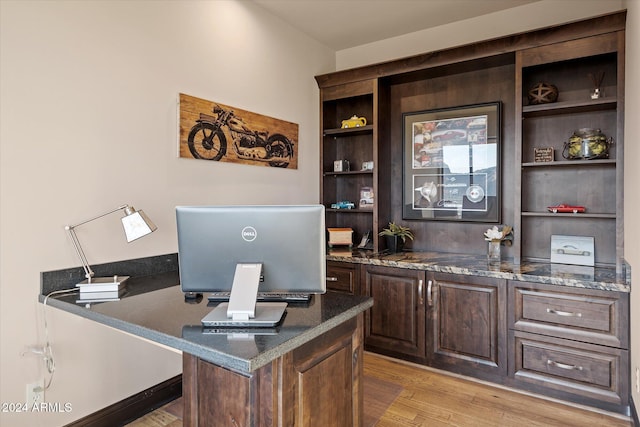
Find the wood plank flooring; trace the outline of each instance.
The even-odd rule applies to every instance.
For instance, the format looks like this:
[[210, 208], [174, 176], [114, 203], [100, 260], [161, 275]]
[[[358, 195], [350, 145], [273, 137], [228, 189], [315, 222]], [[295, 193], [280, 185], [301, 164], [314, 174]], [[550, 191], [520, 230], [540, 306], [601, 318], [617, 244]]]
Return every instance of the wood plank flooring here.
[[[618, 415], [591, 411], [477, 382], [371, 353], [364, 353], [364, 376], [397, 385], [389, 388], [393, 396], [385, 396], [386, 390], [382, 387], [365, 388], [365, 395], [372, 400], [389, 401], [398, 395], [386, 409], [375, 425], [379, 427], [461, 426], [487, 427], [491, 426], [544, 427], [562, 426], [599, 427], [632, 427], [631, 419]], [[181, 398], [129, 424], [128, 427], [182, 427]]]

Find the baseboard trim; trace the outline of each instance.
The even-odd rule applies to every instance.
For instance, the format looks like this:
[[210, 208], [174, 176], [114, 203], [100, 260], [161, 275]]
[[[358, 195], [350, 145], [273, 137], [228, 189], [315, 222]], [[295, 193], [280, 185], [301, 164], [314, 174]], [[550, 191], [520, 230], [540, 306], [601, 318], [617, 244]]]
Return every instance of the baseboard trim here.
[[102, 409], [83, 418], [68, 424], [64, 427], [106, 427], [121, 426], [130, 422], [158, 408], [182, 395], [182, 375], [178, 375], [163, 382], [114, 404]]
[[634, 427], [635, 426], [640, 426], [640, 422], [633, 399], [632, 395], [630, 398], [630, 405], [631, 419]]

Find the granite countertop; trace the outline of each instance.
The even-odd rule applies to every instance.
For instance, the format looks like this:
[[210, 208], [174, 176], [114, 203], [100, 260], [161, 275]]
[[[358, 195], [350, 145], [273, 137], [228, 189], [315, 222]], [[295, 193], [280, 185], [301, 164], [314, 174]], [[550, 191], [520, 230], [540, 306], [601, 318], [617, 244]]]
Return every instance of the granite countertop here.
[[547, 263], [524, 262], [520, 264], [514, 264], [504, 258], [499, 266], [490, 266], [485, 256], [430, 252], [373, 253], [368, 251], [338, 249], [327, 251], [327, 260], [361, 264], [376, 265], [437, 272], [488, 277], [511, 280], [598, 290], [626, 292], [631, 292], [629, 267], [625, 268], [626, 274], [622, 277], [616, 274], [615, 268], [577, 266]]
[[241, 373], [250, 373], [371, 307], [374, 303], [371, 298], [328, 292], [323, 295], [314, 295], [310, 303], [301, 305], [290, 303], [283, 322], [275, 328], [267, 328], [256, 331], [237, 331], [206, 329], [201, 326], [201, 319], [216, 306], [208, 303], [206, 297], [199, 301], [187, 302], [178, 284], [178, 276], [176, 271], [162, 274], [128, 279], [127, 291], [120, 300], [89, 304], [77, 303], [78, 294], [57, 294], [47, 298], [44, 293], [40, 295], [40, 301], [47, 299], [46, 304], [78, 315], [152, 341], [189, 353], [210, 362]]

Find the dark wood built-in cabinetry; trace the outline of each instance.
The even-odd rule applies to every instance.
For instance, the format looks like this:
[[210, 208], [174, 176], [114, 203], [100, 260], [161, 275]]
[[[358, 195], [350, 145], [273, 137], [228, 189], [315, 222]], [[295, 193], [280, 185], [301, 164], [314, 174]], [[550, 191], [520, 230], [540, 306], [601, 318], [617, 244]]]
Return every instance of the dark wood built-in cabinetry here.
[[[506, 301], [507, 289], [506, 280], [474, 276], [430, 272], [385, 266], [348, 264], [340, 269], [333, 261], [328, 271], [330, 276], [341, 270], [352, 270], [352, 277], [356, 276], [358, 271], [362, 281], [361, 291], [374, 299], [374, 306], [365, 314], [365, 343], [367, 349], [458, 373], [494, 381], [502, 382], [507, 373], [507, 344]], [[327, 282], [330, 290], [341, 290], [333, 282]]]
[[[376, 231], [375, 223], [376, 209], [363, 209], [359, 206], [360, 192], [366, 186], [373, 191], [374, 201], [377, 200], [377, 108], [377, 80], [373, 79], [342, 85], [334, 86], [321, 91], [321, 121], [322, 125], [321, 178], [321, 203], [325, 205], [327, 218], [326, 223], [328, 227], [351, 227], [354, 231], [353, 241], [358, 243], [366, 232]], [[367, 119], [365, 126], [342, 129], [341, 122], [355, 115]], [[350, 166], [348, 171], [334, 171], [334, 161], [347, 160]], [[355, 207], [351, 209], [332, 209], [332, 205], [341, 201], [348, 201], [354, 203]], [[373, 162], [375, 168], [362, 170], [363, 162]]]
[[[403, 114], [491, 102], [501, 102], [501, 192], [500, 223], [514, 225], [514, 245], [503, 250], [503, 257], [514, 265], [551, 261], [551, 235], [593, 236], [596, 268], [615, 269], [617, 277], [624, 277], [623, 196], [625, 13], [617, 13], [579, 22], [316, 77], [321, 97], [321, 202], [327, 207], [326, 226], [354, 228], [354, 244], [368, 231], [373, 239], [373, 257], [386, 246], [377, 234], [391, 220], [411, 228], [416, 236], [410, 247], [415, 251], [484, 256], [487, 248], [482, 233], [494, 223], [403, 220]], [[529, 391], [628, 414], [630, 374], [629, 364], [628, 293], [520, 282], [479, 274], [453, 274], [421, 270], [412, 265], [401, 269], [402, 261], [378, 265], [334, 261], [328, 264], [329, 289], [374, 297], [374, 306], [365, 316], [365, 347], [370, 350]], [[564, 145], [576, 130], [585, 128], [598, 129], [613, 141], [607, 158], [570, 160], [563, 158]], [[331, 204], [345, 199], [357, 204], [361, 187], [372, 187], [375, 197], [374, 210], [335, 210]], [[555, 103], [530, 104], [526, 93], [539, 81], [557, 86], [559, 94]], [[341, 121], [354, 115], [367, 117], [366, 127], [341, 130]], [[546, 207], [561, 204], [585, 206], [585, 213], [551, 213]], [[555, 156], [552, 162], [535, 162], [534, 149], [551, 147]], [[334, 160], [350, 160], [351, 172], [333, 172]], [[603, 76], [599, 98], [590, 97], [594, 87], [590, 75]], [[360, 171], [363, 161], [374, 161], [374, 171]]]
[[[551, 234], [593, 236], [595, 244], [595, 263], [601, 265], [616, 265], [621, 271], [623, 260], [622, 232], [623, 222], [622, 164], [623, 142], [624, 56], [624, 31], [610, 33], [537, 47], [516, 52], [516, 68], [517, 96], [516, 115], [522, 118], [516, 124], [517, 161], [521, 160], [520, 191], [521, 196], [520, 215], [514, 222], [516, 230], [520, 230], [519, 251], [523, 259], [549, 259]], [[607, 158], [567, 160], [564, 145], [575, 131], [584, 128], [598, 129], [613, 141]], [[557, 102], [528, 105], [527, 90], [539, 82], [556, 85], [559, 93]], [[586, 207], [586, 213], [551, 213], [546, 207], [562, 203]], [[534, 162], [534, 148], [550, 147], [554, 149], [555, 158], [554, 162]], [[591, 99], [594, 86], [591, 77], [602, 76], [599, 98]]]
[[511, 282], [509, 289], [509, 342], [512, 359], [509, 375], [517, 385], [530, 390], [560, 398], [568, 398], [577, 402], [610, 410], [619, 411], [628, 405], [629, 389], [629, 335], [628, 330], [629, 294], [607, 291], [586, 290], [520, 282]]
[[[596, 265], [615, 266], [620, 273], [623, 267], [623, 177], [624, 57], [625, 13], [619, 13], [552, 28], [425, 54], [381, 64], [317, 76], [321, 100], [321, 201], [327, 208], [327, 227], [351, 227], [355, 230], [354, 243], [358, 243], [363, 233], [371, 231], [374, 252], [386, 248], [377, 234], [390, 220], [410, 226], [417, 238], [411, 243], [414, 250], [475, 254], [484, 254], [486, 249], [482, 234], [489, 224], [437, 221], [402, 220], [403, 199], [403, 137], [402, 114], [407, 113], [499, 101], [502, 106], [500, 154], [502, 175], [498, 178], [501, 190], [500, 223], [514, 225], [514, 245], [503, 254], [518, 263], [522, 260], [550, 260], [550, 235], [594, 236]], [[599, 129], [614, 140], [607, 159], [585, 160], [563, 160], [563, 143], [569, 140], [574, 131], [583, 128]], [[538, 82], [550, 83], [558, 87], [558, 100], [552, 103], [528, 105], [527, 92]], [[343, 200], [358, 203], [360, 188], [372, 187], [375, 195], [374, 211], [331, 209], [331, 204]], [[549, 213], [547, 207], [561, 203], [586, 206], [585, 214]], [[534, 163], [533, 149], [545, 147], [554, 148], [555, 162]], [[364, 128], [340, 129], [341, 121], [354, 115], [365, 116], [368, 122]], [[589, 74], [595, 75], [604, 75], [600, 99], [590, 99], [593, 86]], [[351, 172], [333, 172], [333, 161], [343, 159], [351, 161]], [[374, 161], [374, 172], [360, 170], [362, 161]]]

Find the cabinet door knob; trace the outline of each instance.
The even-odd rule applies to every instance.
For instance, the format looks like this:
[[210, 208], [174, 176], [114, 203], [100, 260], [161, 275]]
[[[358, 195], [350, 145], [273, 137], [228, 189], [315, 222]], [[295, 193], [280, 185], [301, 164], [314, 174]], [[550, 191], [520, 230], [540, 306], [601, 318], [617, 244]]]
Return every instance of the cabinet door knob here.
[[429, 306], [433, 305], [433, 301], [432, 290], [433, 282], [432, 280], [428, 280], [427, 293], [427, 301]]
[[419, 304], [422, 305], [424, 304], [423, 287], [423, 281], [421, 278], [418, 282], [418, 288]]
[[326, 279], [327, 282], [337, 282], [338, 280], [338, 278], [336, 277], [331, 277], [327, 276]]
[[578, 312], [570, 312], [558, 310], [550, 308], [546, 308], [546, 312], [551, 314], [555, 314], [559, 316], [570, 317], [582, 317], [582, 313]]

